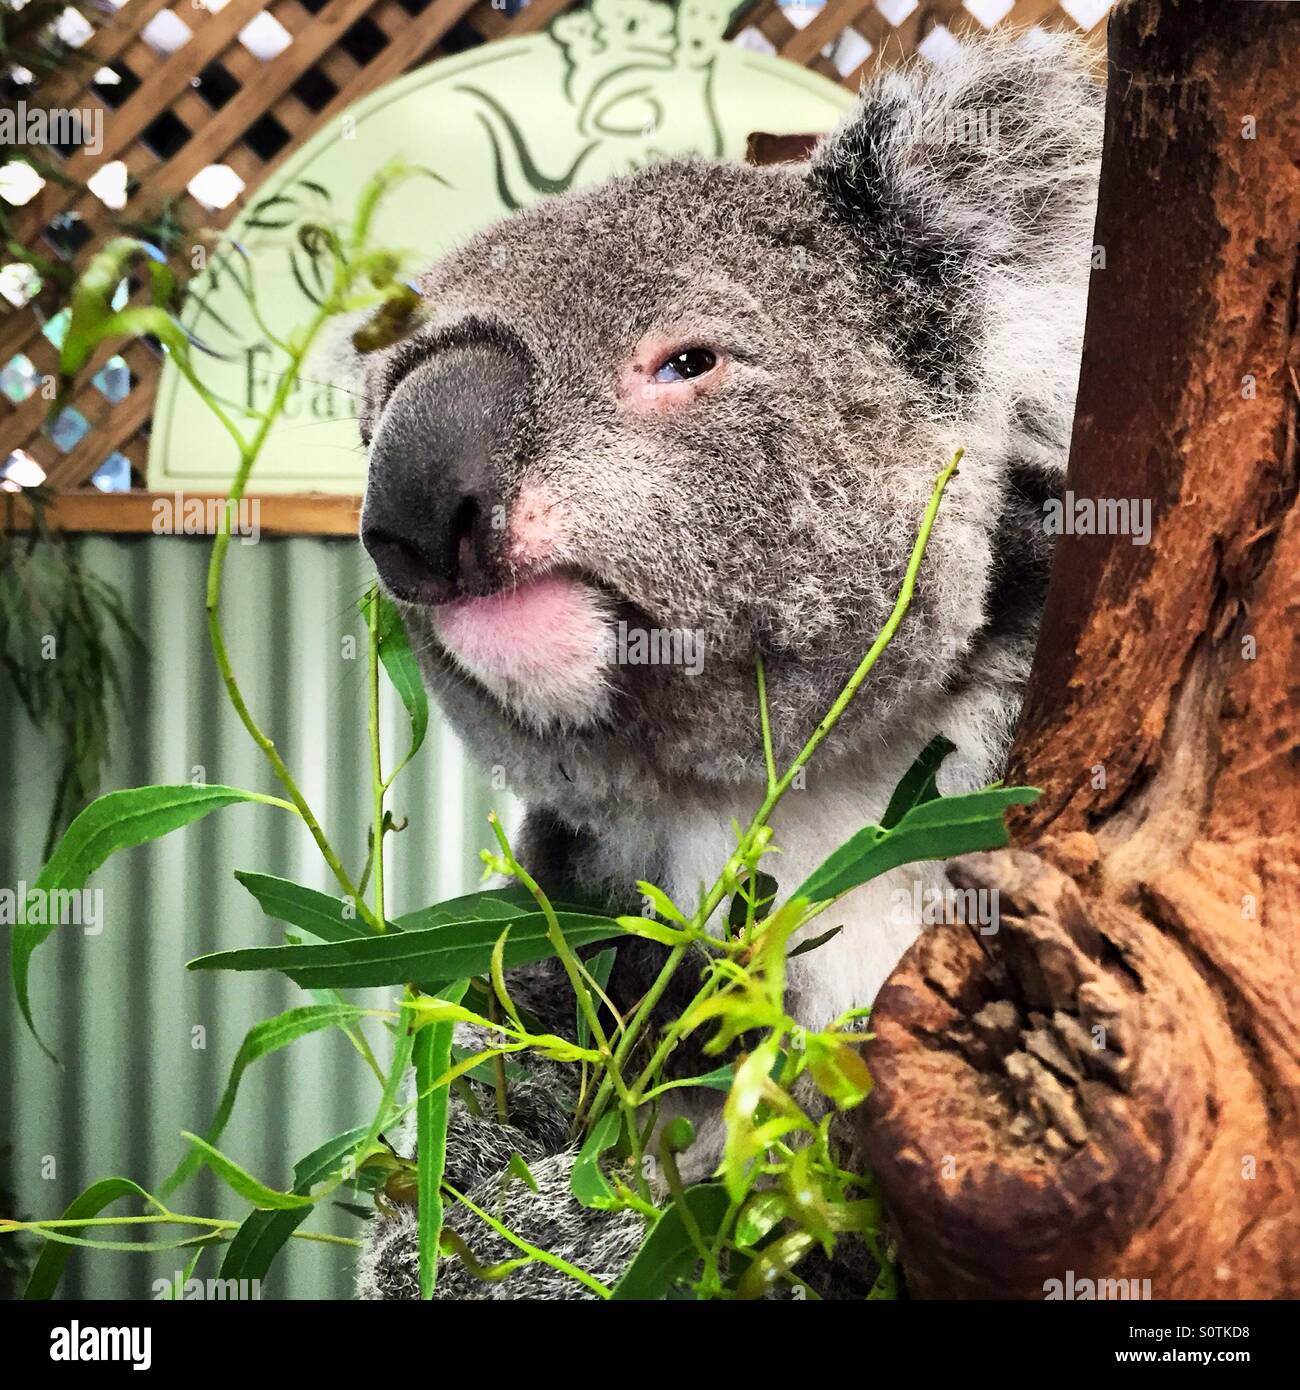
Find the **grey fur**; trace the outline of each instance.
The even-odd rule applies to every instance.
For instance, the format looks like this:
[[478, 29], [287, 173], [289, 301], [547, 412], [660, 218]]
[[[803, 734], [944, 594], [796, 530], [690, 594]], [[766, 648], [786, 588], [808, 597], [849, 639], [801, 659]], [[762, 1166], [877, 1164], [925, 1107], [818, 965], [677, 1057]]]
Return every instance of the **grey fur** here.
[[[896, 779], [936, 732], [959, 744], [944, 773], [944, 791], [977, 786], [998, 775], [1027, 672], [1050, 553], [1041, 525], [1041, 501], [1059, 486], [1067, 453], [1084, 317], [1102, 112], [1081, 43], [1050, 35], [1030, 46], [1004, 37], [970, 46], [953, 66], [896, 70], [868, 86], [856, 111], [818, 147], [810, 164], [760, 169], [694, 160], [668, 163], [530, 209], [476, 235], [423, 279], [430, 319], [412, 338], [365, 367], [367, 441], [382, 430], [396, 383], [432, 354], [455, 354], [466, 336], [506, 337], [526, 355], [527, 399], [508, 404], [528, 422], [491, 460], [506, 504], [540, 489], [562, 535], [548, 563], [590, 577], [624, 611], [657, 628], [704, 632], [707, 661], [697, 677], [673, 666], [611, 667], [606, 701], [589, 719], [560, 717], [488, 690], [445, 653], [423, 608], [405, 611], [431, 690], [477, 759], [503, 773], [530, 807], [526, 852], [552, 883], [623, 901], [637, 878], [656, 879], [686, 908], [729, 849], [731, 818], [748, 819], [762, 792], [752, 657], [764, 654], [777, 759], [787, 761], [805, 741], [890, 611], [935, 474], [959, 445], [967, 454], [935, 527], [912, 611], [901, 633], [776, 819], [777, 877], [789, 888], [856, 827], [879, 816]], [[885, 921], [890, 877], [855, 897], [836, 941], [796, 961], [790, 977], [791, 1010], [813, 1027], [870, 998], [919, 927]], [[669, 417], [628, 413], [616, 385], [638, 342], [653, 329], [676, 341], [716, 343], [729, 357], [726, 384]], [[997, 111], [992, 144], [933, 139], [954, 115]], [[504, 550], [496, 559], [506, 584], [526, 575]], [[698, 1146], [706, 1169], [717, 1147], [717, 1126]], [[590, 1214], [568, 1204], [585, 1233]]]
[[[580, 1207], [570, 1195], [569, 1183], [577, 1150], [569, 1142], [568, 1119], [574, 1099], [569, 1068], [533, 1058], [525, 1078], [509, 1085], [509, 1125], [497, 1122], [489, 1089], [470, 1082], [480, 1114], [472, 1112], [457, 1093], [451, 1096], [446, 1181], [525, 1240], [575, 1264], [604, 1283], [613, 1285], [644, 1237], [643, 1224], [633, 1213], [608, 1214]], [[418, 1252], [415, 1207], [394, 1203], [391, 1215], [381, 1213], [373, 1220], [357, 1272], [358, 1295], [364, 1299], [418, 1299]], [[470, 1300], [520, 1298], [561, 1299], [596, 1297], [582, 1283], [541, 1263], [531, 1265], [496, 1283], [475, 1278], [456, 1257], [439, 1261], [437, 1294], [440, 1299]], [[520, 1253], [464, 1206], [449, 1201], [445, 1222], [463, 1237], [483, 1266], [518, 1257]], [[540, 1190], [535, 1193], [517, 1176], [504, 1176], [515, 1153], [527, 1164]], [[397, 1148], [406, 1156], [414, 1155], [413, 1130], [409, 1126]], [[466, 1028], [458, 1039], [466, 1046], [483, 1047], [485, 1039]], [[527, 997], [526, 983], [515, 992], [520, 1003]]]
[[[579, 1207], [570, 1195], [569, 1184], [576, 1151], [569, 1149], [541, 1158], [529, 1167], [539, 1189], [536, 1193], [515, 1177], [502, 1195], [502, 1175], [486, 1180], [465, 1194], [527, 1242], [573, 1264], [612, 1288], [644, 1237], [643, 1222], [631, 1212], [607, 1214]], [[415, 1208], [402, 1205], [393, 1216], [377, 1216], [358, 1267], [358, 1295], [364, 1299], [418, 1299], [418, 1254]], [[572, 1276], [537, 1261], [497, 1281], [476, 1278], [457, 1258], [440, 1259], [436, 1291], [438, 1299], [463, 1301], [596, 1299], [597, 1294]], [[465, 1239], [482, 1265], [490, 1265], [518, 1257], [521, 1252], [480, 1221], [465, 1207], [452, 1203], [447, 1214], [447, 1224]]]

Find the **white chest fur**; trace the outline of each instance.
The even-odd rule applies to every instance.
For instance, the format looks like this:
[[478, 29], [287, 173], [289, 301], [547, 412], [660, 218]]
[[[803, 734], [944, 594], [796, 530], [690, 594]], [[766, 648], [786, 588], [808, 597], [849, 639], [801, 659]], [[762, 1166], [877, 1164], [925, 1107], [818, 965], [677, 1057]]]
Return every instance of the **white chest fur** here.
[[[888, 750], [877, 750], [869, 765], [819, 769], [815, 759], [808, 766], [805, 785], [788, 791], [771, 818], [778, 853], [765, 857], [764, 868], [778, 881], [780, 901], [793, 892], [816, 867], [865, 824], [880, 822], [893, 790], [934, 732], [941, 728], [958, 746], [939, 771], [939, 789], [945, 794], [976, 789], [995, 777], [1016, 711], [996, 690], [973, 690], [918, 719], [925, 732], [899, 733]], [[955, 913], [940, 862], [905, 865], [857, 889], [803, 929], [802, 938], [813, 938], [841, 925], [844, 929], [828, 942], [791, 961], [787, 977], [787, 1008], [805, 1027], [820, 1028], [848, 1009], [869, 1005], [894, 966], [923, 927], [961, 915], [976, 921], [968, 902]], [[644, 867], [609, 862], [621, 858], [620, 846], [654, 846], [664, 888], [685, 911], [693, 910], [736, 845], [731, 822], [748, 823], [760, 799], [757, 788], [745, 796], [735, 789], [676, 799], [670, 807], [638, 817], [636, 826], [611, 826], [601, 840], [612, 882], [644, 877]]]
[[[787, 1006], [792, 1015], [808, 1028], [820, 1028], [848, 1009], [868, 1005], [924, 922], [916, 906], [928, 902], [943, 878], [940, 864], [907, 865], [859, 888], [805, 927], [792, 945], [842, 926], [838, 936], [790, 962], [787, 977]], [[772, 818], [779, 853], [765, 857], [764, 868], [778, 880], [781, 898], [790, 893], [852, 833], [884, 812], [881, 797], [843, 792], [816, 795], [807, 789], [788, 793]], [[734, 846], [731, 811], [698, 806], [680, 810], [662, 848], [667, 891], [683, 907], [694, 906]]]

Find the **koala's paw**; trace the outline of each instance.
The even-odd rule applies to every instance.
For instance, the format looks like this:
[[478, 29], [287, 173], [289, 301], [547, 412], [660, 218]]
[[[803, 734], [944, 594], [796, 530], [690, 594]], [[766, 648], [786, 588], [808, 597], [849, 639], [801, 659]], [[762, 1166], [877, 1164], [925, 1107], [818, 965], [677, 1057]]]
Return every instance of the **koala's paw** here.
[[[606, 1213], [582, 1207], [571, 1194], [570, 1183], [576, 1150], [565, 1150], [529, 1164], [539, 1190], [534, 1193], [521, 1179], [501, 1173], [485, 1179], [465, 1195], [523, 1240], [569, 1262], [607, 1286], [615, 1284], [645, 1236], [644, 1222], [633, 1212]], [[358, 1267], [357, 1294], [362, 1299], [416, 1300], [419, 1296], [416, 1210], [402, 1205], [393, 1216], [377, 1216], [372, 1222]], [[441, 1300], [590, 1299], [597, 1295], [573, 1278], [537, 1260], [500, 1280], [478, 1279], [456, 1256], [439, 1259], [435, 1297]], [[463, 1206], [449, 1200], [445, 1223], [462, 1237], [482, 1266], [520, 1257], [520, 1251]]]

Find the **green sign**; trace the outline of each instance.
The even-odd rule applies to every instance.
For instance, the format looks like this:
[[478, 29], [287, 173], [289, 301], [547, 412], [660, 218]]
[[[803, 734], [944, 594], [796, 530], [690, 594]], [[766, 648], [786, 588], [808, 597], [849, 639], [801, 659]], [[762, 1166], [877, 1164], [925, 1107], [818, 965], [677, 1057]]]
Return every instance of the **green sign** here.
[[[495, 42], [419, 69], [371, 94], [318, 133], [263, 186], [258, 197], [231, 226], [248, 262], [222, 251], [192, 284], [183, 318], [187, 326], [214, 356], [198, 354], [195, 362], [206, 385], [234, 407], [263, 409], [276, 387], [278, 354], [259, 327], [232, 270], [253, 282], [264, 325], [277, 336], [304, 322], [324, 288], [296, 235], [300, 223], [346, 219], [359, 191], [379, 167], [395, 158], [430, 168], [444, 180], [408, 179], [383, 205], [375, 227], [376, 239], [429, 264], [482, 227], [542, 198], [678, 155], [743, 158], [750, 132], [797, 133], [829, 130], [853, 102], [849, 91], [790, 62], [738, 48], [721, 37], [735, 0], [595, 0], [589, 9], [561, 14], [546, 33]], [[354, 396], [322, 379], [301, 384], [260, 459], [250, 491], [361, 493], [366, 466], [356, 430]], [[236, 467], [232, 443], [170, 362], [164, 368], [155, 410], [147, 482], [155, 491], [225, 491]]]

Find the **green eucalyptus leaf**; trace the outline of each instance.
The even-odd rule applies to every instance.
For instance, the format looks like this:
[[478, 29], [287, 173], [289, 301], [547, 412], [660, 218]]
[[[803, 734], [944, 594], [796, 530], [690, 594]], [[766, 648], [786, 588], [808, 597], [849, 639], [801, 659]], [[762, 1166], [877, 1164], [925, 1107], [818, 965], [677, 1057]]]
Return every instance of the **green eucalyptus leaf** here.
[[[339, 1003], [299, 1006], [256, 1024], [246, 1035], [236, 1055], [214, 1118], [204, 1137], [207, 1145], [216, 1146], [230, 1117], [244, 1072], [255, 1061], [307, 1035], [328, 1027], [345, 1027], [365, 1017], [368, 1011], [360, 1007]], [[187, 1181], [203, 1164], [203, 1155], [192, 1147], [186, 1156], [159, 1189], [159, 1196], [167, 1197]]]
[[511, 1177], [518, 1178], [535, 1194], [540, 1192], [539, 1184], [525, 1161], [516, 1150], [510, 1158], [503, 1181], [503, 1192]]
[[737, 1293], [742, 1299], [759, 1298], [780, 1282], [817, 1244], [816, 1237], [808, 1231], [796, 1230], [774, 1241], [752, 1262], [739, 1282]]
[[[132, 1180], [114, 1176], [97, 1181], [72, 1200], [62, 1213], [62, 1220], [97, 1217], [104, 1208], [126, 1196], [137, 1197], [147, 1203], [153, 1203], [150, 1194]], [[71, 1242], [56, 1241], [46, 1244], [35, 1264], [22, 1296], [25, 1301], [49, 1300], [53, 1297], [60, 1282], [72, 1248]], [[66, 1237], [75, 1237], [80, 1227], [61, 1228], [60, 1234]]]
[[618, 1204], [617, 1196], [600, 1168], [600, 1156], [618, 1142], [622, 1126], [622, 1117], [617, 1111], [608, 1111], [597, 1123], [585, 1140], [574, 1162], [570, 1183], [572, 1193], [582, 1206], [597, 1209], [609, 1209]]
[[872, 1079], [866, 1063], [855, 1045], [848, 1042], [829, 1043], [818, 1041], [815, 1046], [809, 1046], [808, 1069], [819, 1089], [841, 1109], [849, 1109], [865, 1100], [872, 1087]]
[[[33, 891], [49, 894], [79, 890], [94, 871], [117, 850], [151, 841], [186, 825], [223, 806], [241, 802], [269, 800], [262, 795], [227, 786], [197, 786], [184, 784], [136, 788], [111, 792], [97, 798], [74, 819], [33, 885]], [[15, 923], [11, 940], [11, 973], [18, 1006], [33, 1036], [37, 1036], [30, 1007], [28, 979], [31, 955], [53, 930], [51, 923]]]
[[927, 801], [910, 808], [891, 830], [868, 824], [835, 851], [796, 891], [794, 899], [816, 902], [834, 898], [903, 864], [947, 859], [963, 854], [1006, 847], [1010, 839], [1002, 815], [1010, 806], [1031, 804], [1041, 793], [1031, 787], [989, 788], [980, 791]]
[[425, 740], [429, 721], [428, 699], [421, 675], [399, 612], [390, 599], [376, 589], [362, 599], [363, 610], [369, 603], [377, 602], [379, 606], [379, 658], [408, 715], [411, 727], [411, 744], [407, 753], [388, 778], [389, 783], [413, 759]]
[[[449, 1087], [433, 1085], [449, 1069], [454, 1022], [447, 1020], [422, 1029], [416, 1035], [413, 1053], [417, 1091], [416, 1119], [417, 1127], [417, 1183], [418, 1197], [417, 1230], [420, 1297], [426, 1301], [432, 1298], [435, 1285], [439, 1243], [444, 1214], [441, 1190], [446, 1157]], [[458, 1002], [468, 989], [468, 979], [462, 979], [444, 989], [443, 996], [451, 1002]]]
[[648, 1094], [647, 1099], [653, 1098], [674, 1089], [691, 1088], [700, 1087], [729, 1093], [734, 1081], [734, 1066], [728, 1063], [708, 1073], [691, 1077], [681, 1078], [658, 1085]]
[[309, 1208], [314, 1204], [309, 1196], [282, 1192], [269, 1187], [198, 1136], [183, 1130], [183, 1136], [195, 1146], [204, 1162], [236, 1193], [259, 1208], [273, 1210], [289, 1210], [297, 1208]]
[[[493, 1088], [497, 1082], [493, 1058], [487, 1058], [461, 1074], [466, 1078]], [[527, 1075], [526, 1069], [518, 1064], [507, 1060], [504, 1064], [507, 1081], [519, 1082]], [[451, 1052], [452, 1063], [461, 1064], [478, 1053], [479, 1049], [471, 1050], [453, 1045]]]
[[645, 898], [652, 904], [654, 911], [667, 920], [683, 925], [687, 924], [687, 918], [662, 889], [649, 881], [638, 881], [637, 886]]
[[758, 1114], [760, 1105], [771, 1092], [773, 1077], [782, 1060], [781, 1050], [773, 1037], [761, 1043], [736, 1066], [735, 1080], [724, 1106], [726, 1131], [721, 1171], [726, 1187], [733, 1199], [740, 1201], [746, 1194], [753, 1180], [753, 1165], [774, 1138], [787, 1131], [792, 1122], [779, 1117], [761, 1123]]
[[129, 310], [115, 311], [111, 305], [118, 288], [137, 261], [144, 260], [162, 274], [151, 271], [150, 278], [158, 313], [168, 319], [167, 310], [175, 298], [175, 277], [155, 260], [153, 249], [141, 239], [116, 237], [90, 259], [70, 294], [68, 326], [60, 348], [60, 376], [66, 381], [83, 367], [101, 343], [110, 337], [131, 336], [115, 326]]
[[353, 904], [350, 916], [348, 905], [343, 899], [270, 875], [245, 871], [235, 871], [235, 877], [253, 896], [266, 915], [306, 931], [326, 942], [333, 942], [370, 937], [373, 933], [359, 917]]
[[773, 1228], [788, 1215], [788, 1199], [783, 1193], [771, 1191], [753, 1194], [745, 1203], [737, 1218], [734, 1234], [735, 1243], [742, 1247], [752, 1247], [769, 1235]]
[[798, 956], [811, 952], [826, 944], [844, 930], [842, 925], [833, 928], [815, 937], [802, 942], [788, 953], [787, 959], [793, 959]]
[[[676, 1200], [657, 1221], [612, 1292], [611, 1298], [617, 1300], [657, 1300], [665, 1298], [676, 1283], [690, 1274], [700, 1257]], [[706, 1242], [712, 1240], [720, 1229], [730, 1207], [730, 1199], [721, 1183], [698, 1184], [685, 1190], [683, 1197], [699, 1231]]]
[[[418, 931], [471, 921], [494, 922], [500, 924], [495, 935], [500, 935], [500, 927], [515, 921], [522, 915], [539, 913], [536, 901], [528, 890], [520, 885], [511, 885], [503, 888], [481, 891], [445, 901], [404, 915], [389, 923], [407, 931]], [[556, 912], [584, 913], [597, 910], [584, 904], [552, 902]]]
[[[417, 980], [432, 988], [434, 983], [484, 974], [490, 967], [493, 948], [501, 931], [496, 917], [391, 932], [352, 941], [315, 945], [248, 948], [205, 955], [187, 963], [190, 970], [280, 971], [303, 988], [363, 988], [394, 985]], [[552, 956], [555, 950], [547, 937], [547, 920], [540, 911], [515, 917], [504, 953], [504, 966], [508, 969]], [[571, 947], [576, 948], [622, 934], [617, 922], [604, 916], [559, 912], [560, 929]]]
[[[231, 1240], [220, 1268], [220, 1278], [230, 1280], [265, 1280], [277, 1255], [310, 1212], [309, 1206], [291, 1210], [254, 1210], [245, 1219]], [[366, 1137], [368, 1126], [358, 1126], [330, 1139], [295, 1164], [292, 1192], [306, 1197], [316, 1185], [337, 1171], [347, 1155], [355, 1151]]]
[[[208, 1246], [200, 1245], [195, 1251], [192, 1257], [179, 1277], [180, 1297], [184, 1297], [184, 1287], [194, 1275], [196, 1269]], [[178, 1297], [175, 1281], [166, 1283], [165, 1291], [158, 1295], [163, 1301], [176, 1301]]]
[[[617, 948], [611, 947], [603, 950], [583, 962], [585, 968], [603, 991], [607, 991], [609, 978], [617, 955]], [[590, 1026], [581, 1006], [575, 1003], [576, 1015], [576, 1037], [578, 1045], [583, 1048], [590, 1046], [591, 1041]]]
[[891, 829], [914, 807], [939, 797], [936, 778], [940, 765], [955, 750], [956, 745], [943, 735], [937, 735], [921, 752], [895, 788], [881, 822], [882, 829]]

